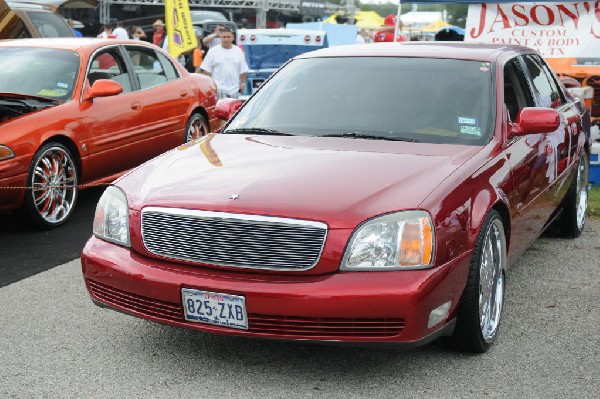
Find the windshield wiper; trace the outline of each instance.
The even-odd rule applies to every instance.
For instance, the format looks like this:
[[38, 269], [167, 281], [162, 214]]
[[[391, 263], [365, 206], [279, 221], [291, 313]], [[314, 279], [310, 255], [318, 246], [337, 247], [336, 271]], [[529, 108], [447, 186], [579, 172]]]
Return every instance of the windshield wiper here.
[[293, 134], [277, 131], [279, 130], [260, 128], [240, 128], [236, 129], [229, 129], [222, 132], [225, 134], [240, 134], [261, 135], [274, 135], [293, 136]]
[[335, 133], [322, 135], [321, 137], [331, 137], [352, 138], [374, 140], [400, 141], [417, 143], [420, 141], [414, 138], [385, 136], [377, 135], [365, 134], [357, 132], [346, 132], [344, 133]]
[[[27, 106], [25, 111], [18, 109], [14, 107], [10, 107], [0, 104], [0, 109], [6, 110], [7, 111], [12, 112], [19, 115], [23, 115], [31, 111], [31, 107], [29, 107]], [[0, 101], [1, 103], [1, 99]]]

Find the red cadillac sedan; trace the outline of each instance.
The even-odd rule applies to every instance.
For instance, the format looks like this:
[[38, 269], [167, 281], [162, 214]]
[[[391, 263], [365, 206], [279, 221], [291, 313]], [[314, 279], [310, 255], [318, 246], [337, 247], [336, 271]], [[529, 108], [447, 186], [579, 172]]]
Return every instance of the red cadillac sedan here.
[[171, 150], [116, 181], [100, 198], [92, 232], [81, 257], [84, 281], [95, 304], [157, 322], [219, 334], [266, 338], [416, 346], [444, 337], [462, 351], [485, 352], [497, 338], [502, 314], [507, 269], [547, 227], [566, 237], [578, 237], [584, 228], [587, 203], [589, 142], [582, 126], [583, 104], [567, 92], [541, 57], [529, 48], [512, 46], [413, 42], [335, 47], [298, 56], [282, 67], [243, 105], [237, 100], [220, 100], [215, 115], [228, 120], [221, 131]]

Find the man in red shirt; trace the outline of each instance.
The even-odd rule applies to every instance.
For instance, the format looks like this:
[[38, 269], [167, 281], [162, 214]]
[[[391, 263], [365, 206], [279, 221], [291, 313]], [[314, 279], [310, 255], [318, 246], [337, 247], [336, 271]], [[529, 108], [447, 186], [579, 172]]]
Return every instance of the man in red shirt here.
[[[384, 26], [383, 26], [373, 34], [373, 42], [393, 42], [396, 22], [396, 16], [392, 15], [388, 15], [384, 20]], [[399, 32], [396, 42], [400, 42], [407, 41], [407, 37]], [[401, 31], [401, 23], [398, 30]]]
[[166, 35], [165, 28], [164, 30], [165, 25], [163, 21], [161, 19], [157, 19], [154, 23], [153, 25], [154, 31], [152, 39], [153, 44], [158, 45], [156, 46], [162, 47]]

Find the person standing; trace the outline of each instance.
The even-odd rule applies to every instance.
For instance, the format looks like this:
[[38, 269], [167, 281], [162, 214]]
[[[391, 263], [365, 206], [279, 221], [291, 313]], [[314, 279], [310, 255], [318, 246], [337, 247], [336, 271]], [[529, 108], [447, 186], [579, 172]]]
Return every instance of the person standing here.
[[153, 26], [154, 30], [155, 30], [152, 37], [152, 43], [162, 48], [166, 37], [166, 32], [164, 28], [165, 26], [164, 22], [160, 19], [158, 19], [154, 22]]
[[108, 38], [112, 39], [116, 39], [116, 37], [113, 32], [113, 26], [110, 24], [106, 24], [105, 26], [104, 24], [103, 31], [96, 37], [100, 38], [104, 38], [104, 39]]
[[360, 28], [360, 29], [356, 37], [356, 44], [365, 44], [366, 42], [366, 31], [364, 28]]
[[129, 39], [129, 35], [127, 31], [125, 29], [122, 22], [116, 22], [116, 27], [113, 32], [117, 39], [121, 40], [125, 40]]
[[131, 28], [131, 36], [133, 39], [134, 40], [145, 40], [147, 36], [143, 29], [142, 28], [138, 26], [135, 26]]
[[231, 29], [226, 27], [222, 28], [220, 37], [221, 41], [220, 45], [210, 48], [201, 65], [201, 68], [205, 74], [212, 77], [217, 87], [219, 99], [226, 98], [238, 98], [240, 93], [243, 92], [246, 82], [246, 75], [248, 68], [244, 54], [240, 48], [233, 44], [234, 36]]
[[217, 25], [213, 33], [206, 36], [202, 41], [202, 43], [210, 49], [211, 48], [218, 46], [221, 42], [221, 34], [224, 28], [225, 28], [224, 25]]
[[75, 23], [73, 19], [68, 19], [67, 21], [72, 30], [76, 37], [83, 37], [82, 33], [78, 30], [75, 27]]
[[193, 68], [195, 73], [202, 73], [201, 67], [202, 61], [203, 63], [204, 52], [202, 44], [202, 35], [198, 34], [197, 36], [198, 46], [193, 50], [192, 57]]
[[113, 32], [113, 28], [112, 24], [106, 24], [104, 25], [103, 26], [103, 31], [96, 37], [101, 38], [106, 38], [115, 39], [116, 37]]

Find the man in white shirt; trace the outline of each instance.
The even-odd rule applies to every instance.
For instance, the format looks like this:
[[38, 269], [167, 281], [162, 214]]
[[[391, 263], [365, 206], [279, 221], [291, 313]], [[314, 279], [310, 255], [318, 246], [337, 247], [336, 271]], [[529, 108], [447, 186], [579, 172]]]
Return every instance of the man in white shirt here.
[[244, 54], [240, 48], [233, 44], [234, 36], [230, 28], [223, 27], [220, 36], [221, 41], [220, 45], [210, 48], [201, 64], [201, 68], [205, 74], [212, 77], [218, 89], [219, 99], [226, 98], [238, 98], [239, 94], [243, 91], [246, 84], [246, 75], [248, 68]]
[[117, 22], [116, 27], [113, 32], [113, 33], [116, 37], [116, 39], [123, 40], [125, 40], [129, 39], [129, 35], [127, 31], [124, 29], [123, 24], [122, 22]]

